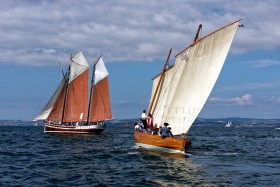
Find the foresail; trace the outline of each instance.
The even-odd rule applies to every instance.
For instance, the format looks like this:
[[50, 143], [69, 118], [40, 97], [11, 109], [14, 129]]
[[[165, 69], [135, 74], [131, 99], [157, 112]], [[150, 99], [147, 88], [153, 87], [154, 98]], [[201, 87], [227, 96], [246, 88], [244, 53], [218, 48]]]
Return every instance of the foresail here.
[[91, 96], [91, 100], [90, 107], [91, 105], [90, 116], [89, 121], [93, 121], [94, 122], [106, 120], [112, 118], [112, 115], [110, 102], [109, 81], [109, 77], [108, 79], [109, 74], [104, 63], [102, 56], [101, 56], [98, 61], [95, 65], [94, 82], [93, 87], [93, 91]]
[[[239, 22], [235, 22], [214, 32], [199, 40], [193, 45], [187, 48], [178, 55], [177, 55], [174, 67], [165, 73], [166, 81], [163, 81], [162, 90], [157, 99], [157, 104], [153, 110], [154, 122], [161, 126], [165, 122], [169, 123], [172, 130], [173, 134], [177, 135], [187, 132], [203, 107], [213, 88], [219, 75], [231, 45], [233, 38], [238, 26]], [[154, 84], [158, 81], [156, 78]]]
[[57, 98], [55, 103], [54, 104], [48, 117], [47, 120], [52, 121], [58, 122], [62, 122], [62, 117], [64, 102], [66, 90], [66, 86], [67, 84], [65, 83], [61, 90], [61, 91]]
[[63, 87], [65, 86], [66, 82], [65, 78], [63, 78], [60, 84], [54, 93], [51, 98], [42, 110], [35, 118], [35, 120], [46, 120], [51, 112], [55, 103], [57, 100], [62, 91]]

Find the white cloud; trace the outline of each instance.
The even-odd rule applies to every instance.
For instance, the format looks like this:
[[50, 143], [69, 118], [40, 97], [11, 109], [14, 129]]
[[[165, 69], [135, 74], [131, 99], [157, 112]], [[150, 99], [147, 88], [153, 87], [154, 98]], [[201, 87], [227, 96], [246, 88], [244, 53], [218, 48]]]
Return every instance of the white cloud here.
[[236, 85], [232, 86], [226, 86], [222, 88], [221, 87], [221, 91], [248, 91], [265, 90], [270, 90], [270, 91], [274, 90], [278, 90], [278, 89], [280, 86], [280, 82], [278, 81], [271, 81], [269, 82], [254, 82], [243, 84]]
[[[161, 1], [130, 1], [126, 0], [112, 1], [107, 0], [101, 1], [93, 1], [89, 0], [81, 2], [73, 0], [65, 1], [17, 1], [3, 0], [0, 6], [0, 32], [1, 44], [0, 63], [7, 63], [36, 65], [52, 63], [55, 58], [65, 57], [78, 50], [83, 50], [87, 57], [94, 58], [102, 53], [108, 61], [137, 60], [165, 59], [168, 50], [172, 47], [174, 54], [189, 44], [192, 40], [199, 24], [203, 23], [203, 35], [242, 17], [245, 28], [239, 29], [235, 38], [231, 51], [237, 53], [242, 53], [257, 49], [272, 49], [279, 46], [280, 32], [278, 13], [280, 2], [276, 0], [262, 1], [224, 1], [220, 0], [210, 1], [189, 1], [179, 0], [175, 2], [171, 0]], [[31, 52], [37, 49], [50, 49], [55, 50], [42, 58], [16, 58], [29, 56]], [[6, 53], [12, 53], [6, 57]]]
[[269, 101], [271, 103], [275, 104], [279, 104], [280, 102], [280, 97], [272, 96], [270, 97], [264, 97], [264, 101]]
[[244, 64], [249, 64], [253, 66], [251, 67], [258, 68], [267, 67], [269, 66], [280, 65], [280, 61], [276, 60], [266, 59], [260, 59], [252, 61], [241, 62]]
[[250, 94], [246, 94], [241, 97], [230, 98], [226, 98], [212, 97], [208, 99], [209, 102], [216, 103], [223, 103], [233, 105], [252, 105], [254, 104], [252, 95]]

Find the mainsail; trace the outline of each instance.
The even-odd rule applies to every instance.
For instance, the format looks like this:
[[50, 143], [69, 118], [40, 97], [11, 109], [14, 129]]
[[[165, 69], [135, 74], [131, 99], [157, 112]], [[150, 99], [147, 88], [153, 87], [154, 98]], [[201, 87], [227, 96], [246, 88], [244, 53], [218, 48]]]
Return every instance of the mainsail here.
[[[170, 126], [174, 135], [178, 135], [187, 132], [202, 109], [214, 86], [220, 73], [229, 50], [240, 20], [219, 29], [196, 41], [178, 54], [177, 53], [174, 66], [165, 71], [163, 79], [161, 83], [160, 89], [157, 94], [155, 103], [152, 107], [151, 113], [153, 116], [155, 125], [161, 125], [165, 122], [169, 123]], [[153, 81], [152, 98], [159, 82], [160, 76], [157, 76]]]
[[101, 56], [95, 65], [94, 79], [92, 96], [90, 113], [90, 121], [97, 122], [95, 121], [100, 121], [112, 118], [109, 89], [109, 83], [108, 78], [109, 74], [105, 66], [102, 56]]
[[88, 91], [89, 81], [88, 83], [89, 75], [89, 65], [82, 52], [79, 52], [69, 61], [70, 65], [70, 74], [69, 81], [68, 90], [64, 112], [64, 117], [63, 122], [70, 122], [85, 121], [87, 118], [86, 114], [87, 114], [88, 95]]

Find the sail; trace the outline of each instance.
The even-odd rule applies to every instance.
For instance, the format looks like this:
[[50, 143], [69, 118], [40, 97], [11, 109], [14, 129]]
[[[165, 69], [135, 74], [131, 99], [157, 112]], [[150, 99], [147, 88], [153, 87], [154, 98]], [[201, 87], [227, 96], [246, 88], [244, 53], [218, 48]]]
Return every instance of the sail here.
[[[61, 90], [56, 94], [55, 99], [51, 99], [52, 103], [52, 107], [48, 115], [46, 115], [48, 120], [52, 121], [61, 122], [70, 122], [85, 121], [87, 112], [88, 94], [88, 84], [89, 70], [89, 66], [82, 52], [79, 52], [69, 60], [70, 70], [68, 85], [68, 92], [67, 89], [67, 85], [65, 79], [61, 84], [58, 90]], [[64, 115], [62, 114], [64, 110]], [[62, 120], [62, 116], [64, 117]], [[67, 96], [66, 94], [67, 91]]]
[[[178, 135], [187, 132], [203, 107], [213, 88], [219, 75], [231, 45], [233, 38], [238, 27], [239, 21], [236, 21], [200, 39], [184, 50], [177, 54], [174, 66], [172, 68], [165, 72], [160, 91], [159, 92], [156, 98], [156, 103], [153, 108], [152, 113], [154, 118], [154, 122], [159, 126], [165, 122], [169, 123], [170, 126], [174, 135]], [[154, 79], [152, 94], [159, 80], [159, 76]]]
[[56, 90], [48, 102], [42, 110], [35, 118], [35, 120], [46, 120], [48, 117], [51, 111], [59, 96], [61, 95], [63, 88], [65, 88], [66, 82], [66, 78], [64, 77]]
[[88, 83], [89, 75], [89, 65], [82, 52], [80, 51], [73, 57], [69, 60], [70, 68], [70, 73], [68, 89], [66, 100], [66, 102], [64, 112], [64, 117], [63, 121], [66, 122], [70, 122], [85, 121], [87, 118], [87, 113], [88, 95], [88, 91], [89, 81]]
[[92, 98], [90, 116], [90, 121], [100, 121], [112, 118], [109, 89], [109, 83], [108, 79], [109, 74], [106, 68], [102, 57], [100, 57], [99, 61], [96, 63], [94, 77], [94, 89], [92, 93]]
[[65, 98], [66, 88], [67, 83], [65, 80], [65, 82], [61, 90], [61, 91], [57, 97], [57, 98], [47, 118], [47, 120], [52, 121], [58, 122], [62, 122], [62, 117], [64, 102]]

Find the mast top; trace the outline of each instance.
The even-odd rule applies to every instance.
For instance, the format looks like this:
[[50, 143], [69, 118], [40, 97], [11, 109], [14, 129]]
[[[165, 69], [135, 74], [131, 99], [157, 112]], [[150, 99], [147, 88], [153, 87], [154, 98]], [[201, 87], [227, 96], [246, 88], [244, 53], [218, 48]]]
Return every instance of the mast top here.
[[202, 30], [202, 24], [199, 24], [196, 34], [194, 38], [193, 43], [198, 39], [200, 31]]

